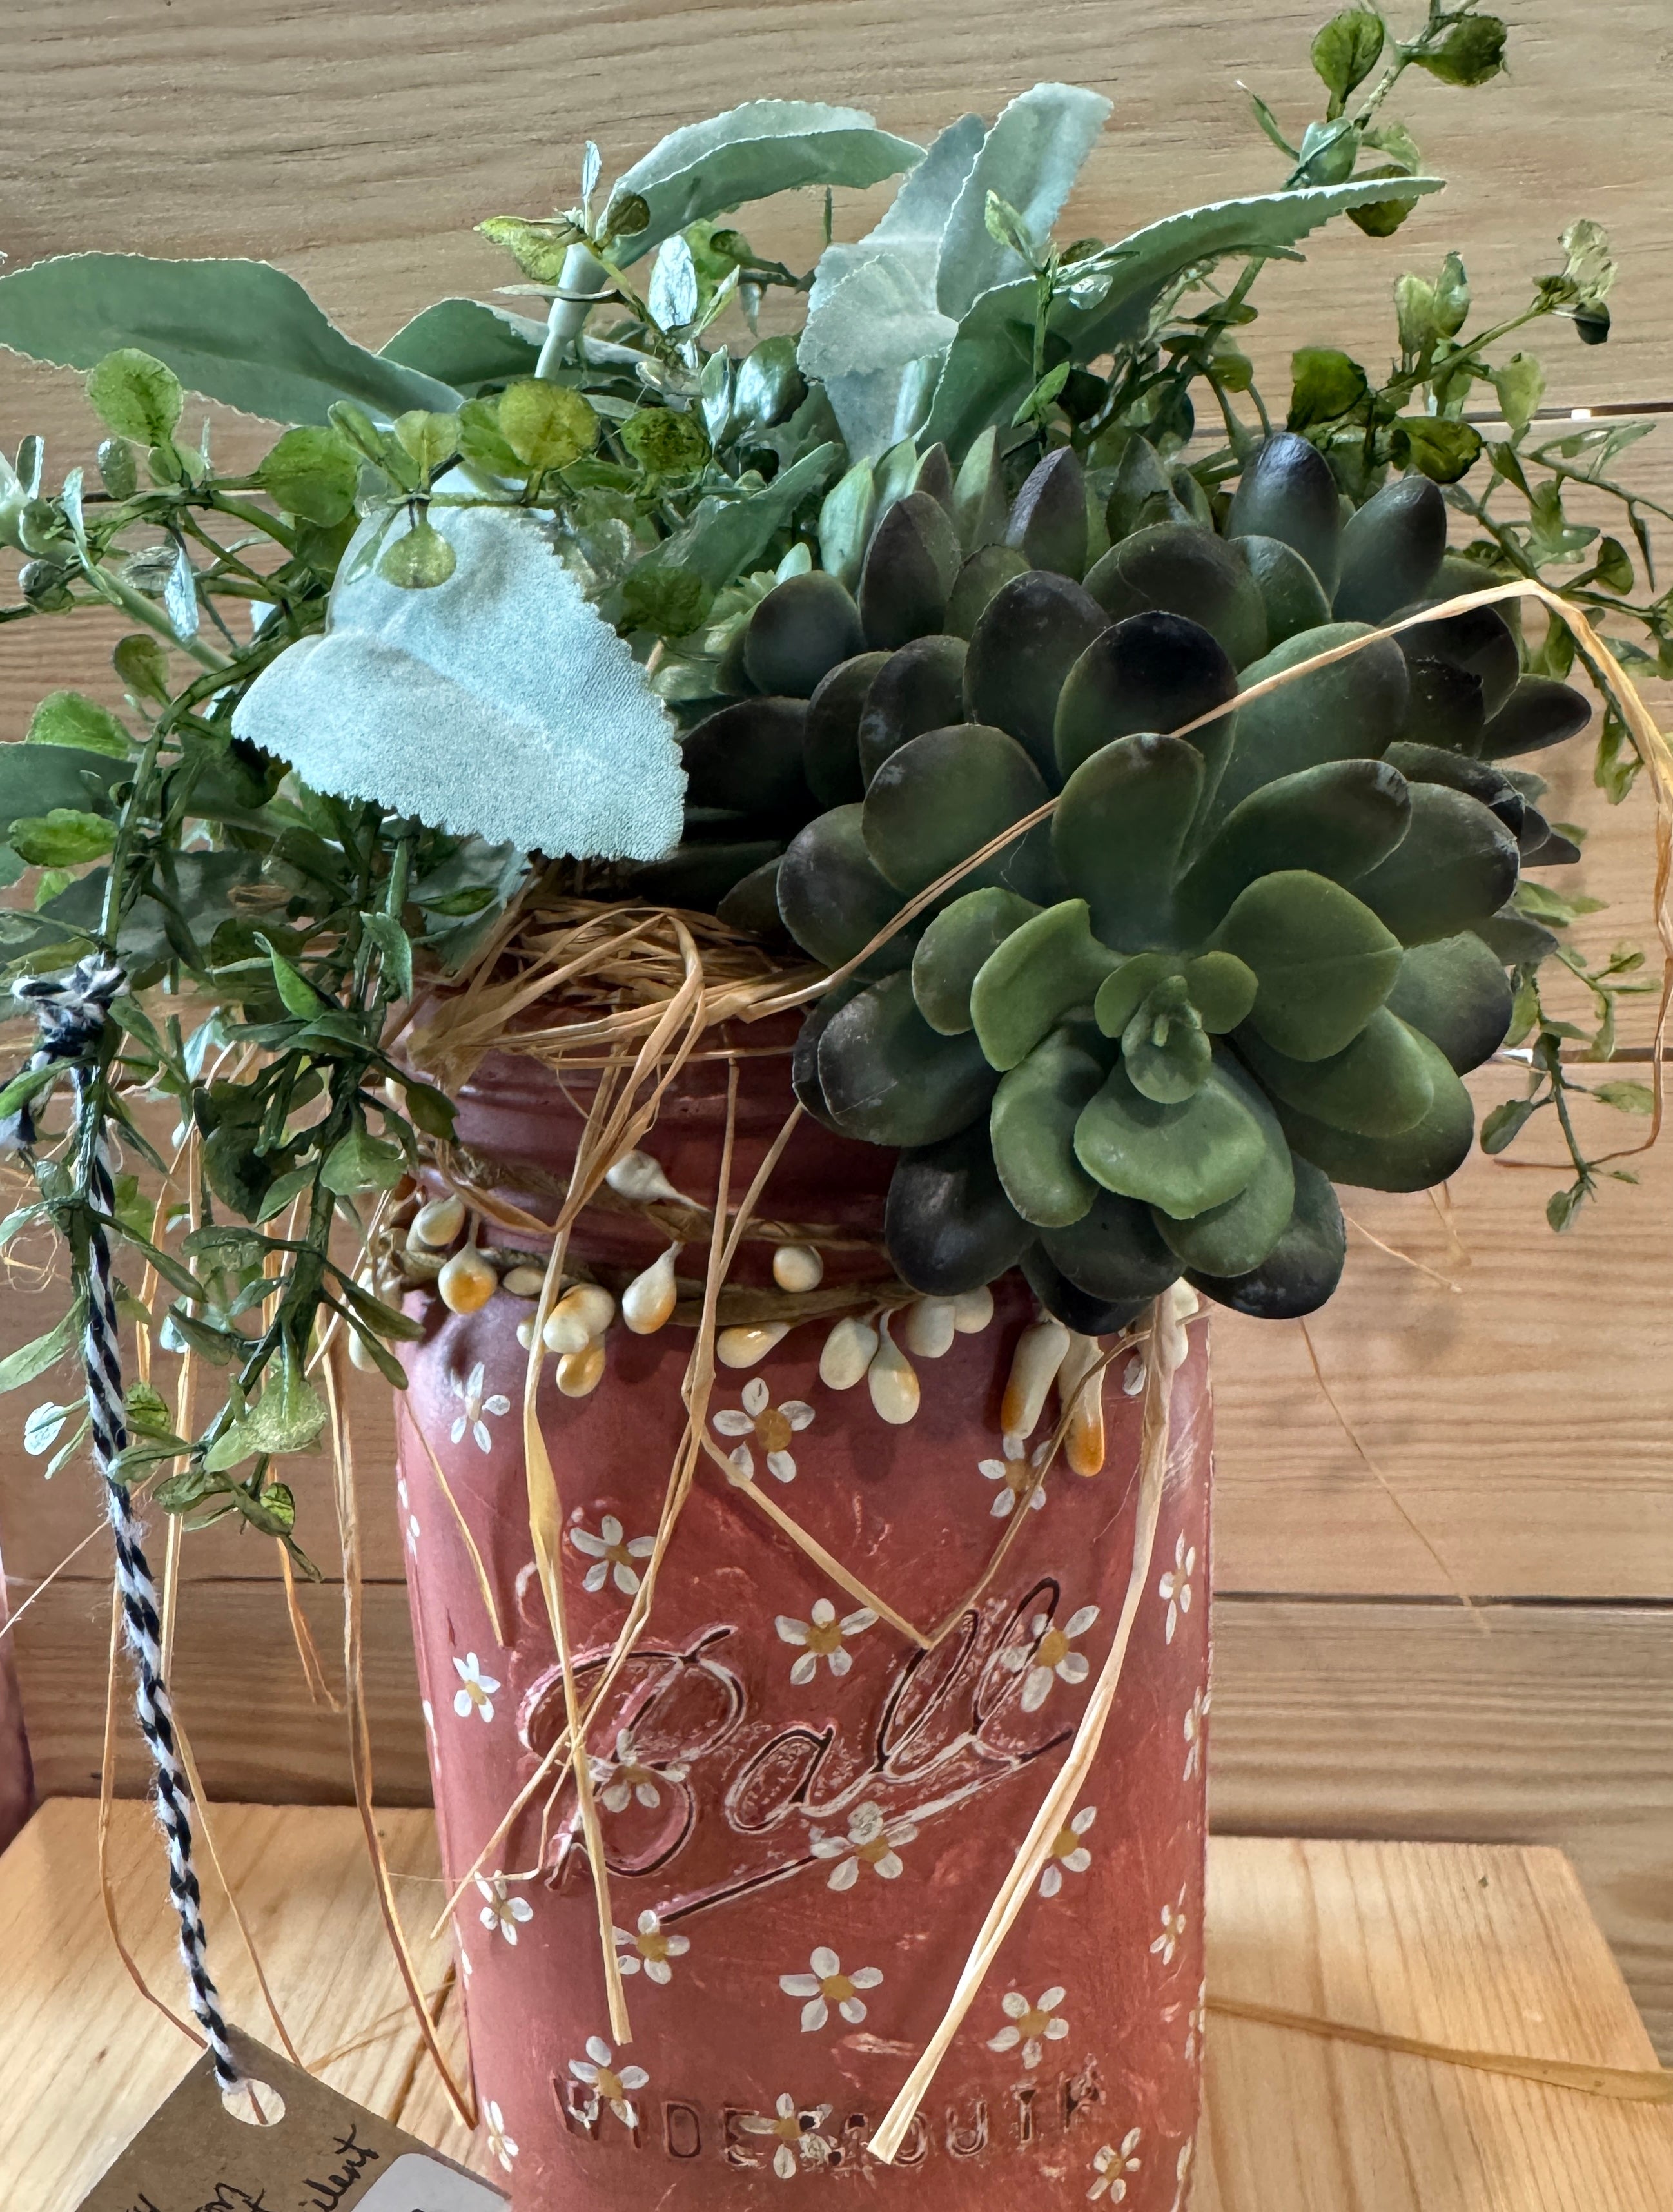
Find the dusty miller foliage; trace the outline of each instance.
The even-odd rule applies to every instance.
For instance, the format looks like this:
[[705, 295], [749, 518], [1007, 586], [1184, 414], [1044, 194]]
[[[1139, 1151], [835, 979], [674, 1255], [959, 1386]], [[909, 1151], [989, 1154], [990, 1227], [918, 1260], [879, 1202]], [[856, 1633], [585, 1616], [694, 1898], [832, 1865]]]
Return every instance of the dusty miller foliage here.
[[[0, 869], [21, 896], [0, 918], [0, 957], [10, 975], [54, 970], [98, 950], [127, 971], [82, 1127], [50, 1110], [27, 1161], [35, 1189], [0, 1231], [56, 1230], [79, 1273], [93, 1206], [80, 1164], [100, 1124], [127, 1155], [113, 1221], [127, 1313], [222, 1376], [196, 1435], [178, 1436], [165, 1398], [136, 1385], [126, 1475], [199, 1526], [230, 1514], [292, 1546], [295, 1503], [279, 1462], [317, 1447], [325, 1409], [306, 1371], [322, 1322], [335, 1315], [398, 1386], [391, 1344], [418, 1328], [356, 1280], [353, 1256], [374, 1205], [451, 1126], [450, 1103], [383, 1050], [392, 1012], [423, 979], [446, 977], [535, 876], [609, 894], [611, 869], [486, 842], [306, 785], [231, 728], [240, 700], [277, 655], [320, 630], [344, 557], [416, 594], [447, 579], [455, 554], [436, 518], [461, 505], [538, 510], [559, 556], [684, 727], [713, 705], [727, 648], [773, 582], [808, 565], [849, 459], [830, 395], [803, 373], [794, 335], [757, 336], [757, 317], [812, 293], [817, 274], [756, 251], [739, 218], [752, 202], [792, 186], [822, 191], [828, 242], [836, 191], [900, 173], [918, 154], [849, 112], [761, 102], [667, 140], [605, 193], [590, 143], [570, 209], [479, 226], [516, 264], [492, 303], [441, 301], [372, 355], [341, 337], [293, 282], [264, 265], [73, 256], [0, 278], [0, 343], [83, 369], [106, 433], [94, 471], [55, 472], [35, 436], [0, 467], [0, 538], [21, 557], [0, 624], [119, 608], [132, 625], [113, 654], [124, 712], [57, 690], [0, 757]], [[1278, 170], [1237, 219], [1208, 208], [1119, 244], [1052, 240], [996, 165], [965, 250], [994, 265], [936, 359], [939, 383], [899, 402], [973, 432], [998, 422], [1013, 486], [1052, 447], [1070, 446], [1100, 492], [1135, 435], [1214, 501], [1280, 418], [1318, 447], [1351, 501], [1408, 469], [1443, 484], [1482, 581], [1537, 577], [1584, 607], [1631, 667], [1673, 676], [1673, 592], [1657, 585], [1651, 526], [1667, 513], [1618, 477], [1620, 458], [1647, 425], [1542, 424], [1536, 325], [1565, 320], [1585, 344], [1607, 338], [1613, 265], [1600, 228], [1575, 220], [1517, 313], [1484, 322], [1458, 254], [1396, 279], [1390, 357], [1367, 364], [1326, 345], [1298, 351], [1282, 406], [1262, 386], [1251, 341], [1261, 270], [1332, 211], [1381, 240], [1433, 185], [1392, 95], [1411, 69], [1459, 88], [1492, 86], [1503, 70], [1506, 27], [1466, 0], [1403, 33], [1370, 8], [1335, 15], [1311, 42], [1321, 112], [1287, 119], [1252, 99]], [[1607, 1058], [1620, 994], [1645, 988], [1633, 951], [1588, 966], [1565, 936], [1588, 904], [1524, 882], [1518, 900], [1528, 929], [1511, 1040], [1530, 1055], [1530, 1094], [1487, 1116], [1488, 1151], [1548, 1106], [1568, 1140], [1575, 1174], [1549, 1210], [1561, 1228], [1597, 1178], [1573, 1130], [1563, 1045]], [[187, 417], [191, 391], [287, 424], [253, 471], [227, 471]], [[157, 1201], [166, 1169], [136, 1115], [161, 1100], [201, 1137], [197, 1188]], [[1606, 692], [1595, 780], [1619, 802], [1638, 764]], [[33, 1381], [71, 1348], [74, 1313], [0, 1365], [0, 1389]], [[1580, 979], [1596, 1011], [1585, 1029], [1548, 1013], [1538, 975], [1548, 955]], [[75, 1414], [50, 1403], [30, 1416], [26, 1442], [54, 1471], [81, 1442]], [[1524, 641], [1529, 670], [1565, 675], [1573, 647], [1559, 623]], [[1568, 514], [1579, 493], [1619, 513], [1615, 533]], [[1614, 1082], [1592, 1095], [1644, 1112], [1643, 1085]], [[1002, 289], [1009, 303], [997, 350], [982, 320]], [[0, 1097], [14, 1116], [42, 1079], [22, 1075]]]

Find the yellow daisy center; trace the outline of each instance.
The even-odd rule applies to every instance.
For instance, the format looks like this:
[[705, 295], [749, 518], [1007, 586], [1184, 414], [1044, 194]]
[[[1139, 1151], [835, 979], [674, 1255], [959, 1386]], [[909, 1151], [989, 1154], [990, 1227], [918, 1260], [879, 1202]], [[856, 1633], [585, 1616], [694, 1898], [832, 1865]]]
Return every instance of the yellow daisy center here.
[[1054, 1669], [1068, 1653], [1071, 1648], [1068, 1639], [1060, 1630], [1054, 1627], [1047, 1630], [1037, 1648], [1035, 1664]]
[[780, 1409], [770, 1407], [755, 1419], [754, 1436], [764, 1452], [774, 1453], [788, 1449], [793, 1441], [794, 1432], [790, 1421]]

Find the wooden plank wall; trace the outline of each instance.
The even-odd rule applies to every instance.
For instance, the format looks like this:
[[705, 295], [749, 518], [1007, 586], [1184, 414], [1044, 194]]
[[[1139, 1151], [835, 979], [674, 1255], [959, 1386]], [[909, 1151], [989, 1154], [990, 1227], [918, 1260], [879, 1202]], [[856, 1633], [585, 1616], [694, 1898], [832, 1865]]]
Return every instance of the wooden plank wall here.
[[[1673, 1362], [1669, 1359], [1673, 1157], [1664, 1151], [1559, 1242], [1540, 1218], [1554, 1176], [1473, 1160], [1455, 1182], [1450, 1226], [1427, 1199], [1366, 1199], [1357, 1218], [1427, 1273], [1357, 1237], [1348, 1285], [1314, 1329], [1321, 1362], [1381, 1481], [1337, 1425], [1294, 1328], [1216, 1324], [1220, 1421], [1214, 1807], [1223, 1827], [1551, 1841], [1570, 1850], [1664, 2048], [1673, 2049]], [[1068, 225], [1110, 236], [1179, 205], [1279, 182], [1236, 82], [1256, 83], [1285, 117], [1306, 117], [1305, 40], [1326, 9], [1098, 1], [922, 0], [911, 10], [859, 0], [301, 0], [251, 11], [207, 0], [40, 0], [11, 27], [0, 169], [0, 239], [15, 262], [77, 247], [265, 255], [301, 276], [354, 335], [374, 342], [444, 291], [486, 291], [508, 272], [469, 228], [490, 211], [539, 212], [569, 195], [585, 134], [619, 167], [672, 125], [747, 97], [788, 92], [859, 103], [913, 136], [1051, 76], [1097, 84], [1117, 103]], [[1468, 96], [1421, 81], [1396, 102], [1452, 185], [1389, 243], [1330, 233], [1306, 272], [1270, 270], [1256, 349], [1278, 391], [1289, 345], [1325, 337], [1383, 358], [1391, 276], [1465, 239], [1477, 295], [1495, 312], [1514, 307], [1574, 213], [1607, 222], [1625, 268], [1609, 347], [1583, 351], [1565, 328], [1545, 343], [1554, 399], [1573, 404], [1673, 397], [1673, 262], [1658, 158], [1673, 124], [1673, 33], [1660, 0], [1525, 0], [1514, 36], [1512, 81]], [[341, 1721], [306, 1698], [269, 1547], [217, 1533], [187, 1545], [179, 1635], [179, 1698], [210, 1789], [227, 1796], [338, 1799], [347, 1789]], [[109, 1611], [93, 1547], [22, 1618], [15, 1635], [43, 1792], [95, 1787]], [[388, 1471], [389, 1414], [367, 1393], [359, 1425], [373, 1529], [368, 1620], [380, 1795], [412, 1802], [426, 1788]], [[86, 1474], [68, 1469], [46, 1492], [8, 1416], [0, 1451], [0, 1518], [15, 1607], [94, 1526]], [[1598, 824], [1579, 880], [1611, 903], [1587, 941], [1648, 940], [1651, 824], [1642, 799], [1610, 815], [1574, 763], [1556, 811]], [[61, 465], [90, 442], [74, 379], [7, 362], [0, 371], [0, 436], [46, 430]], [[0, 735], [67, 667], [65, 632], [41, 623], [0, 639]], [[818, 212], [801, 201], [750, 226], [758, 242], [794, 259], [812, 253]], [[0, 1295], [4, 1342], [35, 1334], [39, 1291], [20, 1275]], [[304, 1523], [324, 1549], [329, 1509], [323, 1474], [302, 1478]], [[304, 1601], [330, 1663], [338, 1594], [330, 1585]], [[1646, 481], [1669, 495], [1668, 429], [1637, 452]], [[89, 630], [83, 679], [111, 696]]]

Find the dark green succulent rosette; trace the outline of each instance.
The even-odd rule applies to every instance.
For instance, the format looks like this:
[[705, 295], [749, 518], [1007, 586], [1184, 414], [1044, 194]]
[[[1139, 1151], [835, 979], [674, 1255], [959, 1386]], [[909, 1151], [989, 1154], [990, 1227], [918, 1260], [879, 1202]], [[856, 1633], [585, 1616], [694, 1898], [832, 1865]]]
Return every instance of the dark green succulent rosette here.
[[[1509, 903], [1521, 870], [1577, 856], [1538, 811], [1539, 778], [1500, 764], [1579, 731], [1591, 711], [1579, 692], [1522, 672], [1515, 633], [1493, 606], [1413, 624], [1230, 708], [1236, 696], [1472, 585], [1471, 571], [1445, 560], [1446, 509], [1432, 481], [1405, 476], [1348, 514], [1319, 452], [1289, 433], [1267, 439], [1217, 513], [1194, 479], [1135, 437], [1101, 501], [1068, 447], [1042, 459], [1007, 501], [991, 433], [955, 475], [937, 447], [866, 523], [851, 573], [792, 575], [760, 599], [728, 658], [736, 696], [689, 733], [686, 842], [645, 885], [790, 939], [834, 969], [865, 957], [806, 1017], [794, 1073], [804, 1106], [839, 1131], [898, 1150], [885, 1231], [900, 1275], [924, 1294], [956, 1295], [1019, 1265], [1046, 1309], [1083, 1333], [1115, 1329], [1178, 1276], [1227, 1305], [1263, 1317], [1305, 1315], [1332, 1294], [1345, 1258], [1337, 1183], [1410, 1192], [1450, 1176], [1472, 1146], [1474, 1109], [1461, 1077], [1499, 1048], [1512, 1018], [1511, 966], [1549, 949]], [[905, 904], [958, 871], [956, 879], [873, 951]]]

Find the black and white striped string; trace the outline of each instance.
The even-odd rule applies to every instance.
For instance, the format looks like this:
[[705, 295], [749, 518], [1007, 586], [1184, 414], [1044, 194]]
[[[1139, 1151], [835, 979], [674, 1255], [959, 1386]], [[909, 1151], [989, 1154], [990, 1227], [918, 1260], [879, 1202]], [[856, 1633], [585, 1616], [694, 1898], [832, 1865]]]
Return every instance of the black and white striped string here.
[[[201, 2027], [223, 2094], [238, 2087], [245, 2075], [233, 2052], [219, 1995], [209, 1968], [199, 1882], [194, 1866], [190, 1786], [180, 1760], [163, 1660], [157, 1592], [143, 1545], [143, 1531], [119, 1464], [128, 1438], [117, 1309], [108, 1238], [103, 1223], [113, 1214], [115, 1197], [102, 1117], [86, 1112], [88, 1091], [96, 1074], [109, 1007], [126, 980], [121, 968], [89, 956], [63, 978], [29, 977], [13, 985], [13, 994], [35, 1014], [40, 1034], [31, 1069], [62, 1066], [70, 1076], [77, 1109], [82, 1183], [92, 1206], [87, 1243], [82, 1354], [94, 1455], [103, 1485], [115, 1550], [117, 1584], [136, 1679], [137, 1717], [154, 1765], [153, 1798], [165, 1842], [192, 2010]], [[34, 1119], [27, 1102], [18, 1111], [15, 1129], [0, 1133], [26, 1150], [35, 1141]]]

